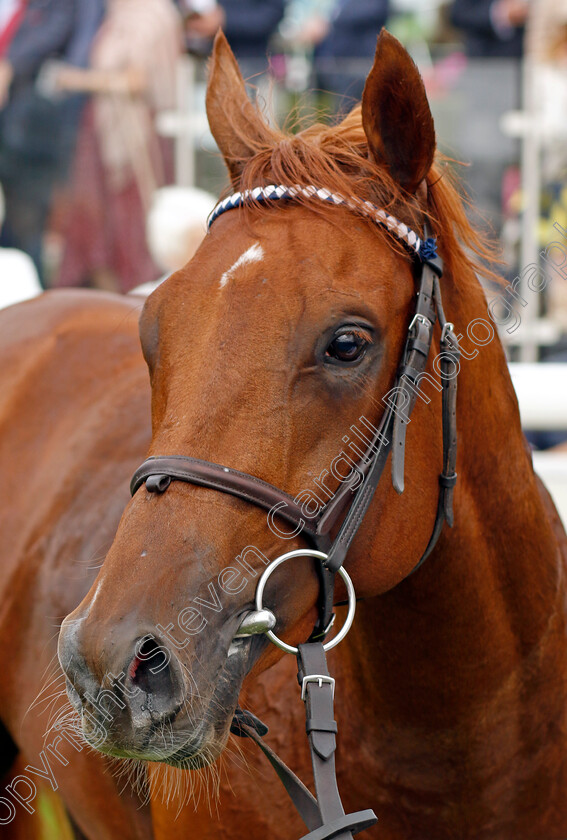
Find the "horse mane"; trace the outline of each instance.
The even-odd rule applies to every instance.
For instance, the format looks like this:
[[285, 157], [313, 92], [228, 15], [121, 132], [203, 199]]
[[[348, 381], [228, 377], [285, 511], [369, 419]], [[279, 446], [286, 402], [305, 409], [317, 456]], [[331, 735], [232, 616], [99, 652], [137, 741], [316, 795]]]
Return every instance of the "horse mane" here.
[[[238, 183], [233, 186], [239, 191], [272, 184], [296, 185], [313, 185], [347, 197], [351, 195], [373, 202], [409, 225], [419, 233], [422, 229], [424, 211], [415, 196], [408, 193], [392, 178], [387, 169], [369, 158], [367, 141], [362, 124], [360, 103], [337, 125], [315, 123], [297, 133], [267, 126], [262, 138], [242, 137], [253, 156], [240, 161], [241, 171]], [[438, 250], [444, 261], [446, 276], [459, 277], [459, 286], [476, 282], [476, 276], [483, 275], [501, 283], [493, 268], [498, 261], [497, 249], [488, 236], [473, 227], [466, 215], [465, 204], [470, 205], [459, 193], [460, 188], [450, 165], [456, 162], [438, 152], [435, 161], [427, 177], [427, 207], [425, 212], [432, 230], [438, 241]], [[298, 195], [295, 200], [320, 213], [331, 213], [334, 208]], [[390, 236], [393, 246], [402, 253], [407, 253], [396, 238]], [[263, 212], [265, 208], [258, 204], [254, 211]], [[241, 135], [239, 127], [233, 124], [233, 130]]]

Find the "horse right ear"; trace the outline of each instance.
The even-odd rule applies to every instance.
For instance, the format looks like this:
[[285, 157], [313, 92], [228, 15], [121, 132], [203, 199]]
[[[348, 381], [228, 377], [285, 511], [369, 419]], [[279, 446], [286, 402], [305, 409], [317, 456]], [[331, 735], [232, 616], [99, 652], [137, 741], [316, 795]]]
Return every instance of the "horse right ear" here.
[[369, 155], [378, 165], [385, 166], [401, 187], [414, 194], [427, 175], [433, 163], [436, 143], [434, 125], [422, 79], [416, 66], [408, 53], [396, 38], [383, 29], [378, 38], [374, 64], [366, 81], [362, 101], [362, 121], [368, 143]]
[[219, 30], [215, 38], [212, 54], [210, 72], [206, 98], [206, 109], [210, 129], [227, 165], [233, 186], [238, 187], [239, 179], [245, 163], [258, 151], [271, 144], [272, 132], [248, 97], [243, 78], [233, 53], [223, 33]]

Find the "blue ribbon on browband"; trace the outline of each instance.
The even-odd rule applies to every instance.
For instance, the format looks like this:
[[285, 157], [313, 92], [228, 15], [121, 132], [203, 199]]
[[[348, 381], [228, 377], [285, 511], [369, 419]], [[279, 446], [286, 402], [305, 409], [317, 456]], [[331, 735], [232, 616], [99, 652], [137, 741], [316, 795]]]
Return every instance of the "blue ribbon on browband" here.
[[426, 239], [421, 241], [421, 245], [419, 251], [419, 257], [424, 262], [439, 258], [438, 257], [436, 237], [429, 237]]

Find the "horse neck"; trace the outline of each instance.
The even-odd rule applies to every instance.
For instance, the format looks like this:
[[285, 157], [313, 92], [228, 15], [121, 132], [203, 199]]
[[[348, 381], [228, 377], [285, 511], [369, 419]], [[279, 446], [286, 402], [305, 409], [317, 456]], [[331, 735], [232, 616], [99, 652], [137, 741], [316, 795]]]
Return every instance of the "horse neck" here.
[[[349, 658], [361, 666], [354, 684], [360, 688], [367, 704], [371, 697], [378, 718], [405, 727], [411, 724], [448, 730], [483, 708], [483, 727], [497, 726], [508, 701], [538, 704], [552, 677], [565, 676], [567, 657], [564, 622], [565, 584], [563, 573], [565, 543], [552, 523], [553, 516], [533, 472], [502, 347], [497, 337], [472, 360], [463, 359], [458, 384], [458, 489], [455, 495], [455, 526], [445, 527], [435, 550], [418, 571], [389, 592], [360, 603]], [[474, 348], [466, 336], [466, 326], [476, 317], [486, 317], [486, 304], [480, 288], [472, 303], [455, 292], [446, 295], [446, 312], [465, 335], [462, 343], [469, 354]], [[370, 562], [379, 563], [383, 545]], [[563, 704], [555, 712], [564, 716]]]

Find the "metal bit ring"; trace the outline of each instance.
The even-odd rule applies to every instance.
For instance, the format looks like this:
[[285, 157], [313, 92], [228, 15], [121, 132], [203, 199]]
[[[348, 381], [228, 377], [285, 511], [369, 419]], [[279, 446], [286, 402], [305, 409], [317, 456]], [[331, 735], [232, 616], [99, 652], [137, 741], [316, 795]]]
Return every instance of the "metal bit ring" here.
[[[258, 611], [265, 609], [262, 599], [266, 583], [271, 574], [284, 562], [295, 557], [313, 557], [325, 561], [329, 555], [313, 549], [300, 549], [287, 552], [269, 563], [259, 580], [256, 591], [255, 600], [255, 606]], [[323, 645], [323, 649], [327, 651], [339, 644], [349, 631], [354, 619], [356, 604], [356, 596], [352, 581], [345, 569], [342, 567], [337, 570], [346, 585], [348, 597], [348, 611], [346, 619], [339, 632], [330, 641]], [[284, 642], [271, 630], [267, 630], [266, 634], [270, 641], [283, 651], [294, 654], [298, 654], [298, 648]]]

